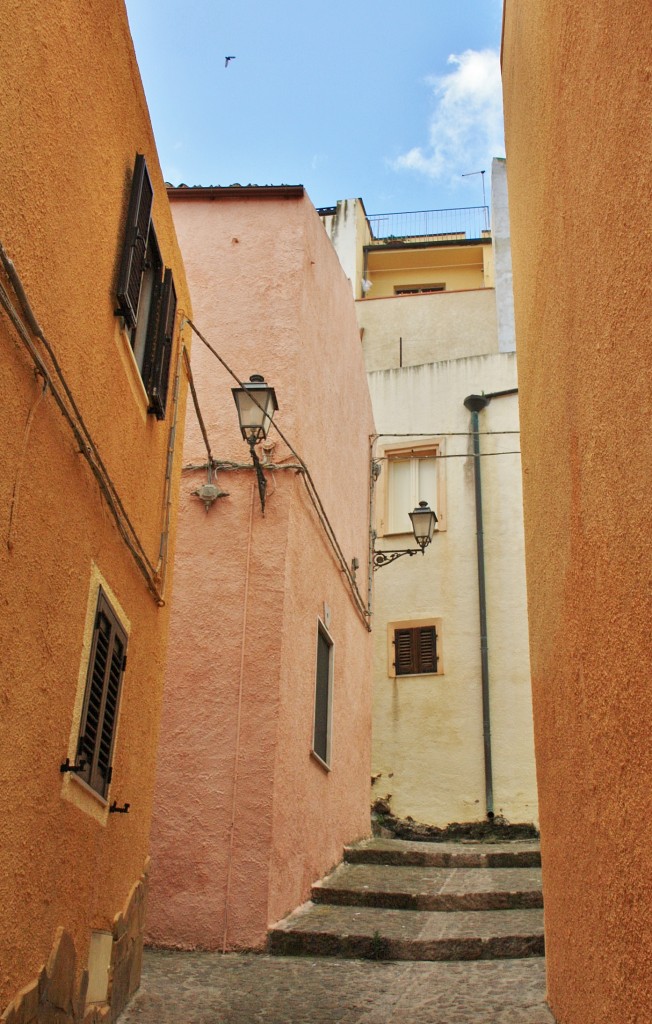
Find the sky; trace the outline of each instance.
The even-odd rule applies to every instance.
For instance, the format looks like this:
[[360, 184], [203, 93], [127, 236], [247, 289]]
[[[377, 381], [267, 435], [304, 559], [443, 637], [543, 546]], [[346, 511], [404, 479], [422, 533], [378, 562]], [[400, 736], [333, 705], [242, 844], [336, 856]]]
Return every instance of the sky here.
[[319, 0], [125, 0], [164, 175], [173, 185], [302, 184], [316, 207], [335, 205], [338, 199], [362, 197], [368, 214], [482, 205], [482, 177], [461, 175], [483, 170], [488, 202], [492, 156], [504, 156], [499, 63], [502, 0]]

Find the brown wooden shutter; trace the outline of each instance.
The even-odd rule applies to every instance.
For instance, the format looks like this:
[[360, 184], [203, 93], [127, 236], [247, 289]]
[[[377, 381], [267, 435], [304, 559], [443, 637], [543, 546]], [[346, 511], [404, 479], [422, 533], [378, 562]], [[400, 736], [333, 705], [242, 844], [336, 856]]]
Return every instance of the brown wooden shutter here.
[[85, 765], [79, 776], [101, 795], [106, 796], [111, 776], [111, 762], [117, 719], [121, 685], [126, 659], [127, 636], [109, 603], [100, 589], [87, 680], [87, 684], [78, 745], [78, 758], [85, 760]]
[[418, 650], [418, 667], [417, 671], [423, 673], [433, 673], [437, 671], [438, 656], [437, 653], [437, 636], [435, 626], [429, 626], [427, 627], [421, 627], [414, 632], [418, 634], [417, 638]]
[[119, 306], [116, 312], [123, 316], [129, 327], [134, 327], [136, 323], [141, 282], [145, 261], [153, 198], [153, 189], [144, 156], [139, 153], [136, 158], [132, 184], [117, 295]]
[[176, 293], [171, 270], [166, 267], [164, 276], [156, 328], [156, 337], [152, 354], [152, 366], [148, 391], [151, 405], [150, 410], [156, 414], [157, 419], [161, 420], [165, 418], [170, 368], [177, 303]]
[[438, 664], [437, 643], [437, 634], [434, 626], [395, 629], [394, 635], [395, 657], [395, 667], [396, 675], [436, 673]]
[[412, 629], [397, 629], [395, 632], [395, 667], [397, 675], [410, 674], [415, 674]]

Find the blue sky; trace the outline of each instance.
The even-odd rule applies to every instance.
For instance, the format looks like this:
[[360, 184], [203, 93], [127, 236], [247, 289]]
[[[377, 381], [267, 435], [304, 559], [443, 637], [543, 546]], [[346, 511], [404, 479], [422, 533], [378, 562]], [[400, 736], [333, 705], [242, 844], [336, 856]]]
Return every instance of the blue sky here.
[[[338, 199], [362, 196], [368, 214], [481, 204], [481, 177], [461, 178], [462, 173], [485, 169], [488, 197], [491, 157], [503, 155], [498, 59], [501, 25], [501, 0], [377, 0], [363, 4], [355, 0], [194, 0], [125, 0], [165, 177], [174, 184], [304, 184], [315, 206], [333, 205]], [[225, 55], [236, 55], [226, 69]]]

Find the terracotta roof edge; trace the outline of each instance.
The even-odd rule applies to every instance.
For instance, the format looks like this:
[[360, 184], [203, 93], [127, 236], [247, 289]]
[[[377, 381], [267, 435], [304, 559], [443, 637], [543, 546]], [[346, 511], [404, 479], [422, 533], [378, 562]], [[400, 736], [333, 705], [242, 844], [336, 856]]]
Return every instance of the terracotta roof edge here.
[[184, 184], [173, 186], [166, 182], [166, 188], [169, 199], [180, 199], [184, 200], [201, 199], [217, 200], [218, 199], [275, 198], [296, 199], [301, 198], [306, 194], [303, 185], [268, 185], [260, 186], [256, 185], [202, 186], [188, 186]]

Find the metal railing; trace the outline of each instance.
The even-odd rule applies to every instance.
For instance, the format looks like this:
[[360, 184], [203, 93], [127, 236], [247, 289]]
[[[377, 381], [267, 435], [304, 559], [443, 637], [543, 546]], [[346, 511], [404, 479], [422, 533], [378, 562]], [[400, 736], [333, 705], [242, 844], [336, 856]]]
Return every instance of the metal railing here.
[[470, 240], [479, 239], [490, 236], [489, 206], [478, 206], [474, 207], [379, 214], [367, 216], [372, 235], [371, 244], [389, 244], [393, 242], [416, 242]]

